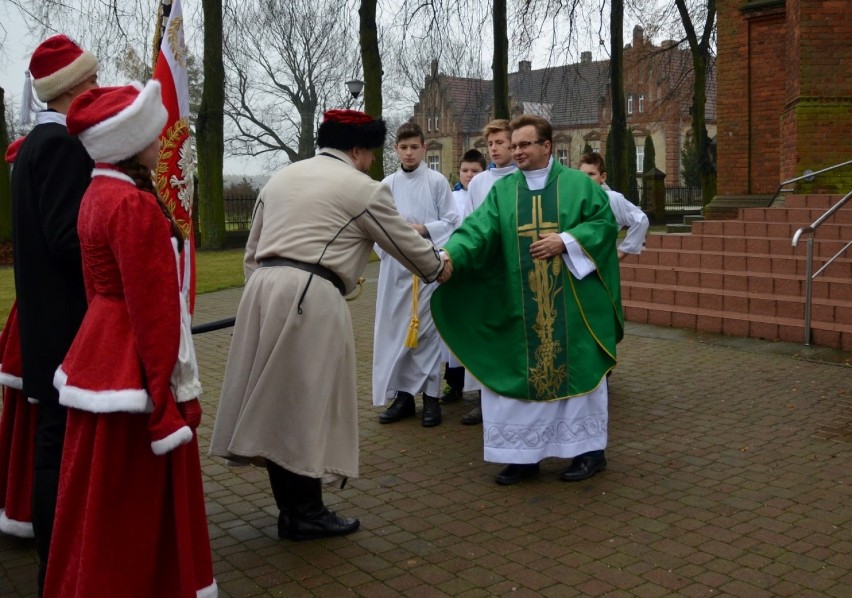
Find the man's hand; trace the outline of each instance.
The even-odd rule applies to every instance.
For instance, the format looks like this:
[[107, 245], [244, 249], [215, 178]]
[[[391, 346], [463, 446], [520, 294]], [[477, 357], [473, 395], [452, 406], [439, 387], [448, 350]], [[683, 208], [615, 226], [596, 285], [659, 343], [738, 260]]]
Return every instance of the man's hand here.
[[565, 246], [561, 236], [557, 233], [545, 233], [540, 235], [540, 239], [531, 244], [530, 249], [530, 253], [534, 259], [548, 259], [562, 254], [565, 250]]
[[452, 275], [453, 270], [452, 263], [448, 255], [442, 252], [441, 256], [444, 262], [444, 266], [442, 270], [437, 279], [438, 282], [442, 284], [449, 280]]
[[417, 232], [420, 236], [425, 237], [427, 236], [427, 230], [424, 224], [418, 224], [410, 223], [409, 226]]
[[627, 254], [624, 252], [620, 250], [617, 250], [618, 259], [619, 261], [624, 259], [625, 258]]

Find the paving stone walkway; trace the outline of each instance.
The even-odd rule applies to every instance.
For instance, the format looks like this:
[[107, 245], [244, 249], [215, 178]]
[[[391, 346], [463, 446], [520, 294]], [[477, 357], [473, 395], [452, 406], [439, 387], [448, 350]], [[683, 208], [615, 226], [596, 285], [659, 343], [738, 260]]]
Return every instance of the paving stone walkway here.
[[[852, 354], [794, 345], [730, 338], [631, 324], [619, 349], [620, 364], [610, 379], [609, 468], [586, 482], [568, 484], [557, 479], [564, 462], [548, 458], [538, 479], [506, 488], [493, 483], [500, 466], [483, 462], [481, 426], [462, 426], [458, 420], [470, 407], [468, 400], [444, 407], [444, 424], [426, 430], [415, 418], [382, 427], [369, 400], [376, 267], [370, 265], [365, 294], [350, 304], [356, 336], [361, 430], [361, 477], [340, 490], [326, 490], [326, 502], [344, 515], [361, 517], [362, 530], [348, 537], [300, 543], [277, 540], [275, 508], [264, 469], [230, 466], [206, 455], [230, 339], [230, 330], [202, 334], [195, 339], [205, 388], [203, 422], [199, 430], [214, 565], [221, 597], [279, 596], [554, 596], [656, 597], [661, 596], [829, 596], [852, 597]], [[0, 596], [34, 596], [35, 558], [32, 543], [0, 536]], [[240, 288], [199, 296], [195, 322], [206, 322], [235, 314]]]

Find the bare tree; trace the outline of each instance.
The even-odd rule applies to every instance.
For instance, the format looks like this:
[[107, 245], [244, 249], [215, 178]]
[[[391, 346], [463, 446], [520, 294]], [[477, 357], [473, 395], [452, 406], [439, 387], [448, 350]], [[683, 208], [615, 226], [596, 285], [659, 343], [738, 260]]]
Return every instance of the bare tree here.
[[675, 0], [692, 57], [694, 75], [693, 86], [693, 99], [691, 109], [693, 142], [695, 146], [701, 178], [702, 197], [705, 205], [711, 201], [716, 193], [716, 168], [706, 124], [707, 75], [711, 64], [715, 37], [716, 11], [716, 0], [706, 0], [706, 5], [700, 4], [696, 13], [699, 18], [703, 17], [703, 28], [699, 39], [685, 0]]
[[[379, 44], [377, 20], [377, 0], [361, 0], [359, 11], [359, 29], [360, 51], [365, 83], [364, 98], [366, 113], [375, 118], [381, 117], [383, 109], [383, 92], [382, 83], [383, 75], [381, 55], [379, 51]], [[384, 166], [382, 156], [382, 148], [377, 148], [374, 157], [369, 173], [373, 179], [381, 181], [384, 177]]]
[[226, 85], [226, 113], [235, 130], [228, 140], [234, 154], [258, 156], [271, 153], [276, 158], [282, 151], [291, 163], [314, 155], [316, 122], [324, 108], [344, 106], [348, 100], [343, 83], [357, 73], [357, 63], [348, 11], [345, 6], [333, 0], [256, 0], [233, 5], [228, 11], [228, 29], [224, 55], [228, 74]]

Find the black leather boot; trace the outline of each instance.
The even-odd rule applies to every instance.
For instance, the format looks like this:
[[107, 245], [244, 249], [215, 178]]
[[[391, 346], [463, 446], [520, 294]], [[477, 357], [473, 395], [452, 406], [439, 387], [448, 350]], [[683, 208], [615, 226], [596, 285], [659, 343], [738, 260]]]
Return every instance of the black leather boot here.
[[480, 398], [476, 402], [476, 406], [468, 413], [464, 415], [461, 419], [462, 424], [467, 425], [472, 425], [481, 424], [483, 421], [481, 406], [481, 390], [480, 392]]
[[441, 397], [441, 403], [446, 404], [457, 401], [462, 399], [465, 371], [464, 367], [446, 367], [444, 378], [450, 390]]
[[356, 518], [344, 518], [326, 508], [322, 499], [322, 483], [320, 479], [304, 476], [282, 469], [285, 473], [288, 492], [288, 504], [290, 508], [289, 516], [286, 517], [286, 530], [282, 530], [282, 518], [279, 516], [279, 537], [298, 541], [346, 535], [355, 531], [360, 527], [360, 521]]
[[392, 403], [388, 409], [379, 416], [379, 422], [383, 424], [396, 422], [404, 418], [414, 416], [416, 411], [414, 399], [413, 395], [406, 392], [398, 391]]
[[288, 484], [287, 470], [267, 459], [266, 466], [276, 504], [279, 510], [278, 525], [278, 534], [279, 538], [283, 538], [287, 537], [291, 511]]
[[433, 427], [442, 423], [442, 416], [441, 409], [438, 398], [429, 396], [424, 393], [423, 396], [423, 405], [422, 418], [421, 422], [423, 427]]

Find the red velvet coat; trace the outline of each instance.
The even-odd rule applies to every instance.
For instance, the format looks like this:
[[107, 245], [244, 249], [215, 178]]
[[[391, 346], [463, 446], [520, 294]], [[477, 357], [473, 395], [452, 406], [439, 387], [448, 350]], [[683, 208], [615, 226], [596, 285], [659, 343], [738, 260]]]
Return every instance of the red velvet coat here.
[[177, 266], [168, 224], [153, 195], [138, 190], [129, 178], [112, 170], [96, 169], [81, 206], [78, 225], [89, 308], [75, 340], [55, 378], [61, 403], [69, 407], [58, 500], [44, 596], [70, 598], [216, 596], [207, 528], [197, 440], [193, 431], [201, 417], [196, 398], [178, 404], [169, 382], [178, 360], [181, 324]]

